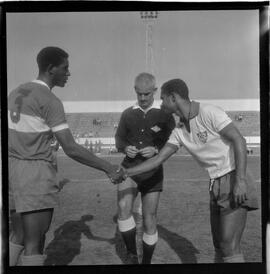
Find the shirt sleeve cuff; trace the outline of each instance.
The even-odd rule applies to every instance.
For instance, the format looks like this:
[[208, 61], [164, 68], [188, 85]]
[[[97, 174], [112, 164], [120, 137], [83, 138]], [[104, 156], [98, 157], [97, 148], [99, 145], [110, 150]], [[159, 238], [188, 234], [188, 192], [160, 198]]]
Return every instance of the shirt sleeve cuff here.
[[56, 132], [61, 130], [69, 128], [68, 124], [66, 122], [65, 124], [61, 124], [51, 128], [52, 132]]

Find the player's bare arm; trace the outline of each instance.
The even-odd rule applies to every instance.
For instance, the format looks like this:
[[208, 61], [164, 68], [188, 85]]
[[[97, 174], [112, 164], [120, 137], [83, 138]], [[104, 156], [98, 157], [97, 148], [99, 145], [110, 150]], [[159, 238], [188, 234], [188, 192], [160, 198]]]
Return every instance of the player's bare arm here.
[[123, 174], [122, 170], [117, 165], [113, 165], [106, 161], [96, 156], [92, 153], [83, 147], [76, 143], [69, 129], [64, 129], [59, 131], [55, 132], [55, 135], [58, 141], [67, 155], [74, 160], [80, 162], [80, 163], [99, 170], [104, 171], [114, 184], [120, 182]]
[[167, 160], [170, 156], [174, 154], [178, 149], [178, 147], [174, 145], [167, 143], [165, 145], [160, 151], [157, 155], [134, 167], [126, 169], [126, 174], [127, 176], [131, 176], [143, 173], [151, 170], [157, 167]]
[[235, 163], [236, 167], [236, 181], [233, 192], [234, 200], [235, 202], [240, 204], [246, 200], [247, 187], [246, 182], [246, 173], [247, 159], [246, 146], [246, 142], [244, 138], [239, 131], [235, 126], [233, 123], [231, 123], [228, 125], [223, 129], [219, 132], [221, 136], [232, 143], [234, 148]]

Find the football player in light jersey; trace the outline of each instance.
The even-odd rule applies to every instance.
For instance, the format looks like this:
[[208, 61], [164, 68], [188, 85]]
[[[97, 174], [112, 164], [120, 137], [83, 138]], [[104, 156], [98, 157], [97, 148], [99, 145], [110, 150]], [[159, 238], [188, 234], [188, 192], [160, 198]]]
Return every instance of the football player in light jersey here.
[[180, 79], [173, 79], [163, 84], [161, 90], [162, 108], [168, 112], [176, 114], [181, 119], [181, 124], [174, 129], [166, 144], [157, 155], [135, 167], [126, 168], [126, 176], [133, 176], [150, 170], [159, 166], [178, 150], [182, 146], [186, 148], [197, 162], [205, 169], [207, 170], [210, 178], [209, 186], [210, 202], [210, 218], [213, 243], [216, 251], [215, 262], [236, 263], [244, 262], [244, 258], [240, 245], [241, 238], [246, 224], [247, 211], [258, 209], [258, 203], [254, 181], [247, 167], [247, 152], [245, 140], [226, 113], [221, 108], [208, 104], [203, 104], [189, 99], [189, 93], [187, 85]]
[[37, 57], [39, 72], [37, 79], [21, 85], [10, 93], [8, 97], [8, 116], [9, 138], [8, 142], [9, 164], [9, 205], [12, 230], [9, 243], [10, 259], [10, 266], [16, 265], [20, 254], [23, 250], [21, 258], [22, 265], [43, 265], [44, 259], [43, 250], [45, 239], [45, 235], [50, 226], [54, 208], [58, 203], [58, 186], [56, 180], [56, 171], [53, 165], [53, 155], [50, 145], [54, 134], [66, 154], [71, 158], [83, 164], [105, 172], [114, 184], [120, 176], [116, 172], [118, 168], [106, 161], [99, 158], [75, 142], [67, 123], [62, 102], [51, 92], [55, 86], [64, 87], [70, 75], [69, 68], [68, 54], [62, 49], [55, 47], [46, 47], [40, 51]]

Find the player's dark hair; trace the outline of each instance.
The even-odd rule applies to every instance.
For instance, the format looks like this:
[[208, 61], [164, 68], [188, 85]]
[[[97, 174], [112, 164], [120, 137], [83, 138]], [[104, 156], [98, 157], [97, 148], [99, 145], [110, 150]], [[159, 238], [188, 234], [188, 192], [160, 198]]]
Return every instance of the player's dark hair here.
[[189, 100], [189, 92], [188, 88], [186, 84], [183, 80], [179, 79], [173, 79], [164, 83], [161, 88], [161, 93], [168, 95], [175, 93], [181, 96], [181, 98], [186, 99], [184, 100]]
[[37, 63], [40, 71], [43, 72], [46, 70], [49, 65], [57, 66], [61, 64], [62, 63], [64, 59], [68, 58], [69, 55], [65, 51], [60, 48], [56, 47], [45, 47], [38, 53], [37, 58]]

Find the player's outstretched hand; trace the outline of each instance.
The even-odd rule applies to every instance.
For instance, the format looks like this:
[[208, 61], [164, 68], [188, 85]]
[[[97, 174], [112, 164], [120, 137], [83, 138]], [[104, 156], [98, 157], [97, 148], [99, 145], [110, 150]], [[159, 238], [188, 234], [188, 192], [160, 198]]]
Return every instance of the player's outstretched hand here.
[[118, 184], [123, 182], [121, 181], [123, 181], [127, 178], [125, 170], [123, 167], [115, 165], [113, 165], [113, 169], [107, 174], [113, 184]]

